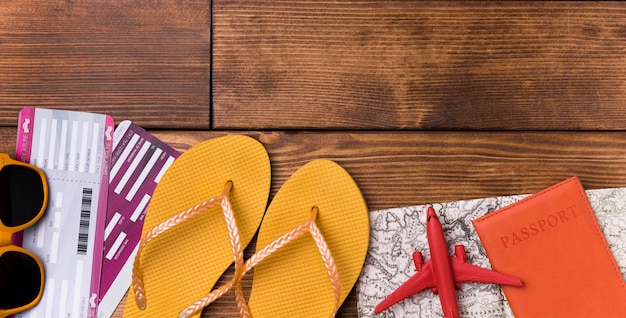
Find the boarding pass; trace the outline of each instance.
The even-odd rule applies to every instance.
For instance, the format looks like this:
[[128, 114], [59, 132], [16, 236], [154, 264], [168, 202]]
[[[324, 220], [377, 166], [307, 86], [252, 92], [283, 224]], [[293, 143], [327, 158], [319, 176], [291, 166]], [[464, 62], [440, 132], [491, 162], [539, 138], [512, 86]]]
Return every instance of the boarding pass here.
[[161, 141], [139, 126], [129, 121], [122, 121], [115, 130], [113, 150], [111, 160], [111, 169], [105, 232], [104, 233], [104, 252], [100, 290], [100, 302], [98, 308], [98, 317], [111, 317], [130, 285], [133, 264], [142, 232], [145, 214], [153, 192], [165, 172], [179, 155], [177, 151]]
[[36, 225], [24, 231], [22, 245], [37, 255], [44, 262], [45, 276], [45, 285], [42, 299], [34, 308], [16, 315], [16, 317], [61, 317], [65, 318], [86, 317], [96, 317], [103, 249], [103, 241], [109, 177], [109, 160], [111, 152], [114, 127], [113, 118], [105, 115], [70, 111], [33, 108], [26, 108], [20, 111], [16, 152], [16, 159], [35, 165], [44, 171], [48, 180], [50, 198], [44, 216]]

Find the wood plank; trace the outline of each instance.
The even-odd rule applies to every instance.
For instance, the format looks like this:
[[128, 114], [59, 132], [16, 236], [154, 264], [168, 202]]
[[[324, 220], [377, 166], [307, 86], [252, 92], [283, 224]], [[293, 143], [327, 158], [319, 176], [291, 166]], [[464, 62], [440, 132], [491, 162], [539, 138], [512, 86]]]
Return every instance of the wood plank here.
[[580, 176], [583, 183], [588, 189], [626, 186], [626, 132], [358, 132], [312, 132], [308, 133], [272, 132], [232, 132], [214, 131], [186, 133], [162, 131], [155, 131], [156, 136], [182, 151], [204, 140], [227, 134], [240, 133], [252, 136], [262, 142], [268, 151], [272, 164], [272, 196], [292, 173], [307, 162], [317, 158], [328, 158], [336, 161], [350, 173], [361, 188], [371, 210], [428, 203], [535, 192], [574, 175]]
[[214, 127], [218, 129], [358, 129], [391, 130], [400, 129], [595, 130], [621, 130], [626, 128], [626, 35], [626, 2], [490, 2], [354, 1], [233, 1], [215, 0], [213, 4], [214, 20], [213, 67]]
[[20, 108], [27, 106], [68, 109], [81, 109], [85, 111], [110, 114], [117, 118], [137, 118], [137, 123], [145, 127], [174, 128], [210, 128], [210, 0], [182, 1], [110, 0], [80, 1], [33, 1], [5, 0], [0, 5], [0, 126], [15, 125], [14, 119]]
[[[588, 189], [626, 186], [626, 132], [370, 132], [313, 132], [309, 133], [198, 131], [194, 132], [152, 131], [157, 137], [181, 151], [210, 138], [236, 133], [249, 135], [261, 141], [269, 152], [272, 165], [272, 196], [293, 172], [308, 161], [318, 158], [332, 158], [349, 171], [361, 188], [370, 210], [473, 198], [526, 193], [533, 193], [573, 175], [580, 176], [584, 186]], [[237, 316], [233, 295], [229, 294], [204, 311], [203, 317], [233, 317]], [[15, 128], [0, 128], [0, 151], [13, 153], [15, 145]], [[353, 290], [337, 317], [357, 317], [356, 294]], [[244, 282], [245, 291], [249, 291], [253, 278], [247, 277]], [[120, 317], [125, 303], [121, 303], [114, 317]], [[233, 275], [229, 271], [219, 282], [224, 283]], [[253, 244], [246, 251], [247, 258], [254, 252]]]

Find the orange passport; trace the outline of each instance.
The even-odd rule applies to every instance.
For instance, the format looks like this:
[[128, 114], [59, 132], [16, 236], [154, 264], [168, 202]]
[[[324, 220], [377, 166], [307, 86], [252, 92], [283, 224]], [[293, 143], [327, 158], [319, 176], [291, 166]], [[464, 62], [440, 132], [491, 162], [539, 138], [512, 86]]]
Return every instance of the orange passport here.
[[494, 270], [520, 278], [525, 286], [521, 287], [501, 286], [516, 317], [626, 317], [626, 284], [606, 241], [578, 177], [574, 177], [504, 208], [473, 221], [474, 226], [485, 249]]

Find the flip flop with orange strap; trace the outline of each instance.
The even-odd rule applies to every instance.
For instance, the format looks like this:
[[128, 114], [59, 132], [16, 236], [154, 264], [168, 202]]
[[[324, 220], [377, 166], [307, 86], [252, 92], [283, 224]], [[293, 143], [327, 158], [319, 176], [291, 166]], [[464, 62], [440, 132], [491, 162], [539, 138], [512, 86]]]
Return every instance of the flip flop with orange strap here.
[[236, 269], [235, 277], [229, 282], [192, 304], [180, 314], [181, 318], [193, 315], [231, 289], [235, 289], [236, 296], [241, 294], [239, 280], [254, 267], [253, 286], [248, 303], [241, 297], [236, 297], [241, 317], [263, 318], [268, 317], [309, 317], [314, 318], [333, 317], [357, 280], [363, 265], [369, 242], [369, 219], [367, 207], [359, 189], [348, 173], [337, 164], [329, 160], [314, 160], [301, 168], [293, 174], [277, 193], [265, 214], [256, 243], [257, 251], [244, 265]]
[[206, 294], [207, 288], [211, 288], [234, 261], [237, 269], [243, 266], [243, 250], [255, 234], [263, 217], [269, 195], [271, 173], [268, 155], [262, 144], [252, 138], [238, 135], [212, 139], [194, 146], [178, 157], [163, 176], [154, 193], [147, 211], [141, 240], [134, 265], [131, 291], [122, 317], [175, 317], [190, 303]]

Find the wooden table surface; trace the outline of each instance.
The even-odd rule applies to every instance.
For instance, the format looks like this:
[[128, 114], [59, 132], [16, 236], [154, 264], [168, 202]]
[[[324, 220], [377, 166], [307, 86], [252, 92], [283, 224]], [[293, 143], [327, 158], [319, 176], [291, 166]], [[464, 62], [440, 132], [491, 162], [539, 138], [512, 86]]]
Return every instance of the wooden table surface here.
[[[73, 1], [3, 0], [0, 5], [0, 151], [14, 153], [18, 110], [27, 106], [77, 110], [110, 114], [118, 123], [127, 118], [153, 132], [157, 137], [183, 151], [204, 140], [227, 134], [247, 134], [262, 142], [271, 156], [273, 180], [271, 196], [298, 167], [315, 158], [331, 158], [346, 168], [357, 181], [371, 210], [436, 202], [535, 192], [573, 175], [578, 175], [587, 189], [626, 186], [626, 2], [514, 2], [330, 1], [220, 1], [85, 0]], [[205, 310], [204, 317], [236, 317], [232, 294]], [[354, 289], [340, 310], [338, 317], [358, 317]], [[251, 278], [243, 282], [249, 291]], [[114, 317], [120, 317], [122, 303]]]

